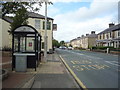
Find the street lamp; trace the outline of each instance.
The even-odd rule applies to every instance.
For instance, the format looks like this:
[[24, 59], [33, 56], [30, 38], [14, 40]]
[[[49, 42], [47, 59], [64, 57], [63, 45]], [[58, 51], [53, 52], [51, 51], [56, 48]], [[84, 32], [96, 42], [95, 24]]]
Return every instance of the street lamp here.
[[44, 60], [46, 63], [47, 59], [47, 6], [48, 0], [45, 0], [45, 30], [44, 41], [45, 39], [44, 44]]
[[44, 62], [48, 61], [47, 60], [47, 3], [49, 3], [49, 0], [41, 0], [41, 2], [45, 2], [45, 28], [44, 41]]

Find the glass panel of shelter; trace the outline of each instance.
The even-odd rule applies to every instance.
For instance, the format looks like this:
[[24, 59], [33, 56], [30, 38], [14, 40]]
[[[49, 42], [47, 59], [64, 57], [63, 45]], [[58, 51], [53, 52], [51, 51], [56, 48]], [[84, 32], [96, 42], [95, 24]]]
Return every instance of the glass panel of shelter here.
[[26, 52], [35, 52], [35, 38], [32, 37], [28, 37], [27, 40], [26, 48]]
[[14, 38], [14, 52], [18, 52], [18, 38]]
[[[30, 37], [29, 33], [27, 37], [25, 36], [18, 36], [16, 35], [14, 39], [14, 52], [35, 52], [35, 37]], [[34, 34], [33, 36], [35, 36]]]

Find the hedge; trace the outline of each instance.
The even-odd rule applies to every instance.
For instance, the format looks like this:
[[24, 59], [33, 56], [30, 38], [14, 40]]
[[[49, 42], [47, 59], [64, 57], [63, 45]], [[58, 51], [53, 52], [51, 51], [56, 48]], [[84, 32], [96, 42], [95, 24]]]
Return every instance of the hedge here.
[[114, 47], [108, 46], [93, 46], [92, 49], [100, 49], [104, 50], [108, 48], [112, 49], [116, 49]]

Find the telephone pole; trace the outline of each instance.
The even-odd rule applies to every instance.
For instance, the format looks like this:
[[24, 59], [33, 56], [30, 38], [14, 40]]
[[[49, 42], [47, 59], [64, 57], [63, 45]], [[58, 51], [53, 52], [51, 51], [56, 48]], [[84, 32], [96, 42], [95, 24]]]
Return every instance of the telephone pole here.
[[46, 63], [47, 59], [47, 6], [48, 0], [44, 0], [45, 2], [45, 28], [44, 41], [44, 60]]

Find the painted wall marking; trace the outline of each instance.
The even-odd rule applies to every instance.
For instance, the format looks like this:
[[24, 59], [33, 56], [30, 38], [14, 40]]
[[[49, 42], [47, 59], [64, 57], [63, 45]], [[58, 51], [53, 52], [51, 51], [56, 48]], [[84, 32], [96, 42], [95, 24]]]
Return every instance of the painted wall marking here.
[[100, 64], [97, 62], [93, 62], [90, 60], [85, 60], [79, 61], [75, 60], [70, 62], [73, 64], [73, 68], [77, 70], [78, 71], [91, 70], [103, 70], [107, 68], [111, 68], [109, 66], [104, 64]]

